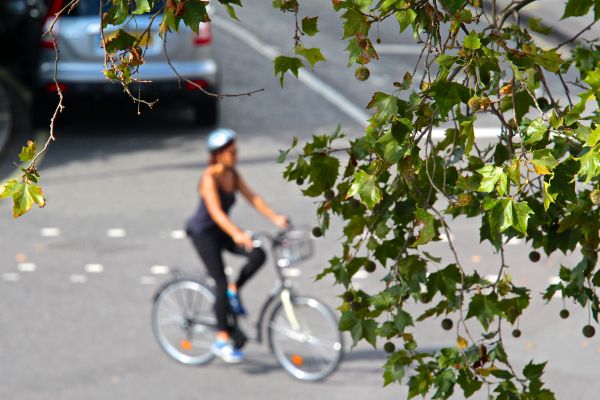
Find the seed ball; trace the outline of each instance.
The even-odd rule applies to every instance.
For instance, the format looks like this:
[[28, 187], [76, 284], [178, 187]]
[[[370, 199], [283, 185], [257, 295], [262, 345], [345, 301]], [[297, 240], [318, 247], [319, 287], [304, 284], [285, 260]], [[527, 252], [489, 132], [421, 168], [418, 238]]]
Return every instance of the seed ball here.
[[325, 191], [324, 196], [326, 200], [332, 200], [334, 198], [335, 194], [332, 189], [329, 189]]
[[374, 272], [376, 268], [376, 263], [370, 260], [364, 265], [365, 272], [366, 271], [370, 273]]
[[447, 318], [446, 318], [441, 321], [441, 325], [444, 330], [451, 330], [453, 326], [453, 322], [451, 319]]
[[570, 314], [568, 310], [566, 309], [562, 309], [559, 314], [562, 319], [566, 319], [568, 318]]
[[383, 348], [386, 353], [391, 353], [395, 351], [395, 347], [394, 343], [390, 342], [386, 342]]
[[540, 260], [541, 256], [539, 252], [534, 250], [529, 253], [529, 259], [533, 262], [537, 262]]
[[312, 230], [312, 235], [315, 237], [321, 237], [323, 234], [322, 229], [319, 227], [314, 227]]
[[583, 327], [582, 332], [585, 337], [590, 338], [594, 336], [595, 334], [595, 328], [591, 325], [587, 325]]
[[343, 300], [348, 303], [350, 303], [354, 301], [354, 295], [352, 292], [348, 291], [343, 294]]
[[355, 76], [357, 80], [361, 81], [365, 81], [369, 78], [370, 74], [370, 72], [368, 68], [363, 66], [359, 67], [355, 70]]
[[593, 204], [596, 205], [600, 204], [600, 190], [598, 189], [594, 189], [590, 194], [590, 199]]
[[519, 338], [521, 335], [521, 331], [518, 329], [514, 329], [512, 332], [512, 336], [516, 338]]
[[381, 38], [378, 37], [376, 40], [376, 41], [379, 45], [382, 41]]
[[304, 184], [304, 179], [302, 178], [297, 178], [296, 181], [297, 185], [301, 186], [302, 185]]

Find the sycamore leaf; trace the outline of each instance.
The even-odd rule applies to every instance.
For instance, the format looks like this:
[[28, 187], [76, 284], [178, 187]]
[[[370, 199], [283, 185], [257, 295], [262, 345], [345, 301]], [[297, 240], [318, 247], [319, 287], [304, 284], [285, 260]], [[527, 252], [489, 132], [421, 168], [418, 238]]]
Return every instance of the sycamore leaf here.
[[539, 118], [531, 122], [526, 131], [526, 136], [524, 142], [529, 144], [537, 142], [543, 139], [545, 134], [548, 129], [544, 121], [540, 118]]
[[533, 158], [531, 162], [534, 166], [535, 171], [540, 175], [546, 175], [550, 174], [553, 169], [558, 165], [558, 162], [551, 153], [551, 149], [543, 149], [541, 150], [537, 150], [533, 152]]
[[577, 17], [586, 15], [594, 4], [594, 0], [568, 0], [568, 1], [561, 19], [564, 19], [570, 17]]
[[376, 176], [367, 174], [364, 170], [358, 170], [354, 175], [354, 180], [347, 194], [346, 198], [352, 197], [358, 195], [361, 202], [371, 209], [380, 202], [382, 195], [381, 190], [378, 185]]
[[580, 162], [580, 168], [578, 174], [579, 177], [586, 176], [585, 183], [587, 184], [595, 177], [600, 173], [600, 156], [595, 148], [590, 148], [581, 156], [574, 159]]
[[386, 119], [392, 117], [396, 115], [398, 111], [398, 107], [397, 98], [392, 95], [388, 95], [382, 92], [376, 92], [373, 96], [370, 102], [368, 103], [367, 108], [376, 108], [379, 114], [382, 119]]
[[418, 235], [417, 240], [413, 243], [412, 247], [416, 247], [420, 245], [425, 244], [429, 242], [434, 238], [436, 234], [435, 227], [435, 220], [434, 216], [423, 209], [417, 208], [415, 212], [416, 221], [417, 225], [422, 225]]
[[481, 41], [476, 31], [471, 31], [469, 35], [468, 35], [464, 38], [463, 45], [466, 49], [475, 50], [480, 49], [481, 47]]
[[207, 17], [206, 3], [201, 0], [186, 0], [184, 10], [181, 16], [186, 26], [188, 26], [194, 33], [199, 33], [199, 27], [201, 22], [204, 22]]
[[300, 58], [294, 57], [279, 56], [274, 59], [274, 72], [276, 76], [279, 75], [281, 88], [283, 87], [284, 81], [284, 76], [287, 71], [291, 71], [297, 79], [299, 69], [304, 67], [304, 66]]
[[150, 0], [135, 0], [135, 2], [136, 8], [131, 13], [137, 15], [146, 13], [151, 11], [151, 9]]
[[548, 35], [551, 31], [552, 33], [552, 29], [551, 27], [547, 27], [542, 24], [542, 19], [540, 18], [529, 18], [528, 23], [529, 26], [532, 31], [543, 34], [544, 35]]
[[492, 192], [496, 184], [500, 179], [501, 176], [504, 175], [502, 168], [492, 165], [488, 165], [484, 167], [477, 170], [478, 173], [482, 175], [483, 178], [477, 191], [486, 192]]
[[120, 51], [131, 49], [137, 40], [137, 38], [122, 29], [120, 29], [115, 32], [108, 34], [105, 38], [105, 48], [108, 53], [114, 53]]
[[306, 17], [302, 19], [302, 30], [305, 34], [309, 36], [313, 36], [318, 32], [319, 32], [317, 25], [318, 21], [318, 17]]
[[19, 160], [23, 162], [27, 162], [32, 160], [35, 156], [36, 152], [36, 144], [32, 141], [28, 140], [26, 143], [26, 146], [23, 146], [21, 151], [19, 155]]
[[533, 212], [526, 201], [524, 201], [515, 203], [513, 207], [515, 215], [514, 216], [512, 226], [521, 233], [526, 234], [527, 232], [527, 226], [529, 217]]
[[554, 203], [558, 194], [559, 193], [551, 193], [550, 190], [550, 185], [549, 183], [544, 181], [543, 184], [544, 207], [544, 210], [547, 211], [551, 203]]
[[306, 48], [300, 45], [295, 48], [295, 53], [299, 55], [304, 57], [308, 62], [313, 69], [317, 62], [326, 60], [322, 54], [320, 48]]

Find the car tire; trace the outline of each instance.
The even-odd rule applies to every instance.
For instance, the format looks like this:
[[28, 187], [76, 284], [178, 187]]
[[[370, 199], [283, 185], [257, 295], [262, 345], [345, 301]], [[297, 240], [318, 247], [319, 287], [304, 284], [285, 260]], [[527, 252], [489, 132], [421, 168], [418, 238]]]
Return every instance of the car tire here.
[[194, 104], [194, 115], [196, 123], [202, 126], [213, 126], [217, 124], [219, 117], [219, 102], [217, 97], [211, 96], [204, 96], [205, 98], [198, 102]]

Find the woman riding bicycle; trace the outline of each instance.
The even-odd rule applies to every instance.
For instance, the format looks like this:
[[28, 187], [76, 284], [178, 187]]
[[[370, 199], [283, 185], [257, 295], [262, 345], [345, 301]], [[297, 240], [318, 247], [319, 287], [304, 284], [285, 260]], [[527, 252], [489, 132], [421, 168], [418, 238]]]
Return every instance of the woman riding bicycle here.
[[[261, 197], [254, 193], [236, 170], [237, 156], [236, 134], [233, 130], [219, 128], [209, 134], [207, 143], [210, 154], [210, 164], [200, 179], [199, 186], [200, 204], [195, 214], [188, 220], [186, 229], [205, 266], [216, 284], [215, 312], [218, 330], [216, 338], [211, 347], [212, 352], [227, 362], [240, 362], [244, 356], [242, 351], [234, 347], [227, 319], [228, 311], [243, 316], [245, 312], [239, 298], [239, 291], [248, 280], [263, 264], [266, 256], [262, 249], [253, 247], [252, 237], [232, 222], [228, 214], [235, 201], [236, 192], [240, 192], [253, 207], [268, 218], [276, 225], [283, 228], [287, 227], [287, 218], [274, 212]], [[247, 257], [247, 263], [242, 269], [236, 282], [228, 283], [222, 256], [224, 250]]]

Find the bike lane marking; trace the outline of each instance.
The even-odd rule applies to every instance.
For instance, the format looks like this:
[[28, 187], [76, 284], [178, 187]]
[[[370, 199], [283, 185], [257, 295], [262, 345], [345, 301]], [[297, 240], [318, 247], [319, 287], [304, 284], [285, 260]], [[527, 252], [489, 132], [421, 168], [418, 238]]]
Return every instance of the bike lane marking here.
[[[335, 89], [305, 69], [298, 70], [298, 80], [332, 104], [360, 126], [364, 128], [369, 126], [368, 120], [371, 116], [362, 108], [357, 106]], [[271, 60], [282, 54], [276, 47], [268, 45], [262, 41], [253, 33], [242, 25], [214, 15], [211, 19], [213, 26], [219, 28], [233, 36], [261, 55]], [[475, 128], [475, 136], [478, 138], [493, 138], [498, 136], [500, 132], [500, 127], [494, 128]], [[432, 138], [438, 139], [445, 138], [446, 134], [445, 129], [432, 129]]]

